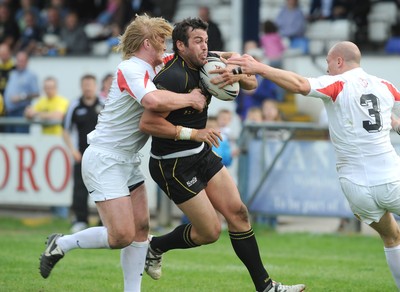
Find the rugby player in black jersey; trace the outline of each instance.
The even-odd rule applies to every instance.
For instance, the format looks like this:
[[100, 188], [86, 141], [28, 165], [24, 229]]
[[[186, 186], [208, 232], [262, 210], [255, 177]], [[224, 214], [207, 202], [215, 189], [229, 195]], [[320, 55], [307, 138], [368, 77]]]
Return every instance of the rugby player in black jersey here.
[[[219, 211], [226, 219], [233, 249], [250, 273], [256, 291], [278, 291], [295, 292], [304, 290], [305, 286], [301, 284], [292, 286], [283, 285], [272, 280], [263, 265], [254, 233], [250, 223], [247, 208], [241, 200], [238, 190], [228, 171], [223, 165], [220, 158], [211, 149], [211, 145], [219, 145], [220, 133], [213, 129], [205, 129], [207, 117], [207, 107], [202, 111], [188, 107], [170, 112], [154, 112], [145, 110], [141, 118], [140, 129], [152, 135], [151, 157], [149, 162], [150, 174], [159, 186], [167, 195], [189, 218], [190, 223], [178, 226], [171, 232], [162, 236], [152, 237], [150, 243], [146, 260], [145, 270], [154, 280], [161, 277], [161, 254], [173, 249], [185, 249], [215, 242], [219, 237], [221, 230], [220, 221], [215, 210]], [[176, 24], [172, 34], [175, 56], [165, 66], [153, 80], [158, 88], [181, 93], [187, 93], [200, 86], [199, 68], [207, 61], [207, 56], [216, 55], [208, 52], [207, 24], [198, 18], [188, 18]], [[254, 78], [241, 74], [223, 74], [215, 78], [220, 78], [221, 84], [239, 81], [244, 89], [253, 89], [257, 84]], [[237, 79], [227, 80], [226, 76]], [[207, 98], [209, 104], [211, 96]]]

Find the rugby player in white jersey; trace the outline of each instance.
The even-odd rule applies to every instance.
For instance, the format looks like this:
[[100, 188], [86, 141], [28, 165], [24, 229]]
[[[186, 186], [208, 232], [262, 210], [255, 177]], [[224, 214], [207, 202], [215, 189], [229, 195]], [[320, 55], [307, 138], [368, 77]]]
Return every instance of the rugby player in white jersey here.
[[259, 74], [289, 91], [312, 97], [320, 98], [324, 103], [328, 116], [330, 137], [337, 155], [337, 170], [342, 189], [354, 214], [358, 219], [367, 224], [377, 231], [382, 239], [387, 262], [397, 286], [400, 290], [400, 229], [392, 213], [400, 215], [400, 159], [390, 141], [390, 129], [394, 126], [396, 131], [399, 131], [399, 120], [395, 118], [392, 123], [392, 114], [399, 116], [400, 110], [400, 93], [390, 82], [367, 73], [360, 67], [361, 55], [359, 48], [352, 42], [345, 41], [338, 43], [331, 48], [327, 55], [327, 75], [316, 78], [305, 78], [293, 72], [277, 69], [258, 62], [248, 55], [227, 60], [227, 64], [235, 64], [239, 66], [233, 70], [231, 74]]
[[91, 197], [95, 202], [104, 226], [92, 227], [71, 235], [51, 234], [48, 238], [47, 247], [40, 259], [40, 272], [43, 278], [47, 278], [55, 265], [66, 253], [73, 249], [121, 249], [121, 263], [124, 275], [124, 291], [140, 291], [142, 275], [148, 246], [149, 214], [143, 175], [140, 170], [140, 151], [148, 139], [148, 135], [139, 131], [139, 120], [145, 108], [160, 111], [170, 111], [190, 106], [200, 111], [206, 106], [206, 101], [199, 89], [187, 94], [180, 94], [157, 90], [152, 80], [162, 65], [170, 57], [166, 55], [166, 39], [171, 36], [172, 26], [162, 18], [153, 18], [143, 15], [135, 18], [127, 27], [120, 39], [119, 49], [122, 53], [124, 59], [118, 66], [104, 107], [99, 116], [95, 130], [88, 135], [89, 148], [84, 152], [82, 163], [82, 176]]

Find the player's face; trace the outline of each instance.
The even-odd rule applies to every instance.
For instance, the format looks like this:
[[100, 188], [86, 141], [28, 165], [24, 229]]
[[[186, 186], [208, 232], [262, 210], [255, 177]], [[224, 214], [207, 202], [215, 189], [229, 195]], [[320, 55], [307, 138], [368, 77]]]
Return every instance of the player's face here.
[[188, 42], [188, 47], [184, 46], [183, 52], [181, 50], [181, 55], [188, 64], [193, 67], [197, 68], [202, 66], [206, 63], [207, 59], [208, 47], [208, 35], [206, 31], [200, 29], [190, 30], [189, 28], [188, 37], [189, 35]]

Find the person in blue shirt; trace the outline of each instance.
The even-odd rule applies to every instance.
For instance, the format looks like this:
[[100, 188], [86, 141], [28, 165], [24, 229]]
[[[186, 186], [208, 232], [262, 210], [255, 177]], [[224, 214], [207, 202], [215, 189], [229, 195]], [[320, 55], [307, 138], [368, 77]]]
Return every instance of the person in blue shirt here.
[[[19, 51], [16, 56], [16, 69], [10, 72], [10, 76], [5, 89], [4, 96], [7, 117], [23, 117], [25, 109], [29, 106], [31, 102], [34, 98], [38, 97], [40, 92], [37, 75], [35, 73], [28, 69], [28, 65], [29, 57], [27, 53], [23, 51]], [[23, 125], [10, 125], [6, 127], [6, 132], [11, 133], [29, 133], [29, 126]]]
[[[232, 153], [231, 141], [227, 135], [225, 135], [221, 132], [222, 137], [223, 135], [223, 140], [220, 141], [219, 147], [215, 147], [213, 144], [212, 150], [222, 158], [222, 163], [227, 167], [229, 167], [232, 163], [233, 156]], [[206, 127], [209, 128], [219, 129], [218, 121], [217, 117], [213, 116], [209, 116], [208, 118]]]

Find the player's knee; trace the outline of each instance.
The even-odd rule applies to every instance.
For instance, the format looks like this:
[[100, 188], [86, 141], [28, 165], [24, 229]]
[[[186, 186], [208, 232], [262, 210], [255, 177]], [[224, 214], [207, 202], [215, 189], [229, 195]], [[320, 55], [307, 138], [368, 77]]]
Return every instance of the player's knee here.
[[201, 244], [210, 244], [215, 242], [218, 240], [221, 233], [221, 226], [216, 224], [213, 227], [201, 232], [200, 237]]
[[400, 228], [396, 228], [394, 232], [393, 233], [392, 239], [391, 239], [393, 247], [394, 246], [396, 246], [400, 245]]
[[147, 239], [149, 232], [150, 228], [149, 227], [149, 223], [148, 221], [144, 221], [137, 224], [137, 227], [135, 237], [135, 241], [144, 241]]
[[240, 219], [245, 222], [248, 223], [249, 223], [249, 216], [247, 207], [242, 203], [242, 204], [239, 209], [237, 213]]
[[204, 239], [204, 243], [202, 244], [210, 244], [216, 242], [219, 238], [221, 231], [221, 229], [218, 230], [216, 229], [211, 232], [210, 232], [206, 235]]
[[221, 233], [221, 227], [220, 225], [216, 225], [209, 237], [210, 241], [210, 243], [216, 242], [219, 238]]
[[242, 203], [236, 207], [226, 216], [226, 220], [230, 223], [235, 225], [235, 223], [248, 223], [250, 222], [249, 218], [248, 211], [247, 207]]
[[123, 248], [127, 246], [133, 242], [135, 238], [135, 230], [119, 229], [113, 231], [109, 233], [109, 244], [111, 248], [115, 249], [119, 248]]

